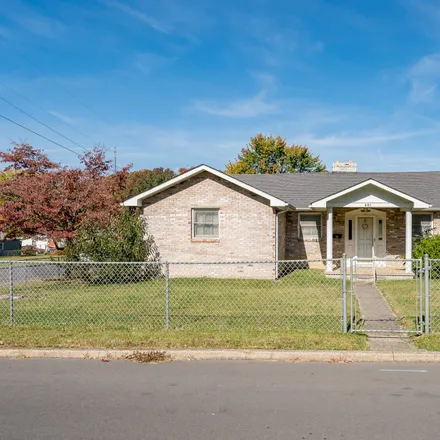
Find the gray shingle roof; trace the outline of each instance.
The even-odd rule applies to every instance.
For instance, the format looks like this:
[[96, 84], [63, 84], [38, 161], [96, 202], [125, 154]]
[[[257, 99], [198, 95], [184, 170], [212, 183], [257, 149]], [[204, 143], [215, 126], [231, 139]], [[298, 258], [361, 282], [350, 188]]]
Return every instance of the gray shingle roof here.
[[243, 182], [282, 200], [298, 208], [308, 208], [311, 203], [334, 194], [370, 179], [374, 180], [427, 203], [435, 207], [440, 207], [440, 171], [432, 172], [400, 172], [368, 173], [317, 173], [262, 175], [243, 174], [232, 176]]

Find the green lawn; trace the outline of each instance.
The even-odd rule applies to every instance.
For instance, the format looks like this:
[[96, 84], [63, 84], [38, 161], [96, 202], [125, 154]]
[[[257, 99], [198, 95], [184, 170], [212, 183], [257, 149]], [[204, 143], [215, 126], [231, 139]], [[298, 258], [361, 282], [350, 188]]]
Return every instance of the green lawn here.
[[[440, 279], [431, 279], [430, 282], [430, 324], [431, 332], [440, 332]], [[435, 276], [439, 276], [438, 272]]]
[[61, 329], [47, 329], [39, 327], [0, 327], [0, 340], [3, 348], [131, 348], [136, 349], [147, 348], [227, 348], [305, 350], [369, 350], [365, 337], [361, 335], [334, 333], [305, 332], [281, 330], [232, 330], [226, 331], [210, 330], [162, 330], [154, 331], [143, 329], [121, 329], [117, 330], [104, 328], [84, 329], [79, 328]]
[[[169, 282], [169, 328], [177, 330], [258, 330], [262, 329], [319, 332], [341, 332], [341, 301], [340, 294], [341, 280], [327, 279], [321, 270], [297, 270], [279, 280], [192, 278], [172, 278]], [[157, 279], [138, 283], [91, 285], [77, 279], [41, 282], [14, 283], [14, 322], [16, 326], [30, 326], [52, 329], [77, 328], [135, 329], [162, 330], [166, 324], [166, 314], [165, 279]], [[9, 290], [6, 283], [0, 286], [0, 323], [9, 324], [9, 302], [7, 298]]]
[[414, 339], [413, 342], [414, 344], [417, 348], [429, 351], [440, 351], [440, 334], [438, 333], [434, 333], [436, 334], [423, 335], [419, 337]]
[[[424, 308], [425, 298], [423, 298], [423, 306], [420, 312], [420, 301], [418, 297], [419, 293], [419, 286], [415, 284], [420, 282], [420, 279], [412, 280], [385, 280], [377, 282], [377, 286], [387, 300], [390, 306], [400, 321], [403, 328], [409, 330], [416, 330], [416, 316], [424, 316], [425, 312]], [[440, 332], [440, 279], [432, 279], [430, 282], [430, 314], [431, 332]], [[416, 311], [416, 303], [417, 305], [417, 314]]]
[[421, 315], [419, 294], [420, 290], [420, 279], [405, 279], [403, 280], [383, 280], [377, 281], [377, 286], [384, 296], [396, 316], [398, 321], [403, 329], [411, 331], [417, 331], [417, 322]]

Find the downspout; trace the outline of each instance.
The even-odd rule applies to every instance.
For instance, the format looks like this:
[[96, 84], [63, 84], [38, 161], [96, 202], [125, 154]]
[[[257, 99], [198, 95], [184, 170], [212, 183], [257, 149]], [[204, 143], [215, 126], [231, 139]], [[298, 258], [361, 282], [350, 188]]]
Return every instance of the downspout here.
[[279, 215], [287, 213], [290, 210], [288, 209], [285, 210], [276, 212], [275, 232], [276, 236], [275, 239], [276, 243], [275, 244], [275, 250], [276, 270], [276, 275], [275, 279], [279, 279], [279, 262], [278, 264], [279, 256]]

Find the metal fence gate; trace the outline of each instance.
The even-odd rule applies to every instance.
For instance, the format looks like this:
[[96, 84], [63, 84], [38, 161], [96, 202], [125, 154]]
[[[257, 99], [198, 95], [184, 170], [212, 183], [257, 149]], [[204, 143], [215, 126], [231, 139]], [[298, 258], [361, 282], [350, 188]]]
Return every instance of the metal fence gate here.
[[428, 307], [424, 297], [428, 297], [427, 281], [429, 277], [425, 273], [421, 259], [362, 259], [355, 258], [348, 260], [350, 285], [350, 332], [377, 333], [396, 333], [419, 334], [429, 330], [426, 326]]

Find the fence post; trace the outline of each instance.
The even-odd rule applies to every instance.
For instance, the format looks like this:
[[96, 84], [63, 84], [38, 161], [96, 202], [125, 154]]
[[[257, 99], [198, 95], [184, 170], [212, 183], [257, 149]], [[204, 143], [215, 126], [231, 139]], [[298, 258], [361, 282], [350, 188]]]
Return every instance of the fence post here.
[[13, 326], [14, 324], [14, 303], [13, 282], [13, 264], [11, 260], [9, 263], [9, 289], [10, 309], [10, 325]]
[[424, 264], [425, 286], [425, 333], [428, 334], [430, 333], [430, 283], [429, 283], [431, 271], [429, 256], [425, 253], [424, 260]]
[[165, 268], [166, 288], [166, 301], [165, 320], [166, 320], [165, 324], [165, 328], [169, 330], [169, 264], [167, 261], [165, 264]]
[[355, 328], [356, 317], [355, 316], [354, 298], [355, 290], [354, 292], [355, 286], [355, 281], [354, 270], [355, 270], [354, 266], [353, 257], [349, 257], [350, 265], [350, 330], [352, 333]]
[[347, 259], [345, 254], [343, 254], [343, 257], [341, 261], [342, 267], [342, 279], [343, 289], [343, 333], [347, 333]]

